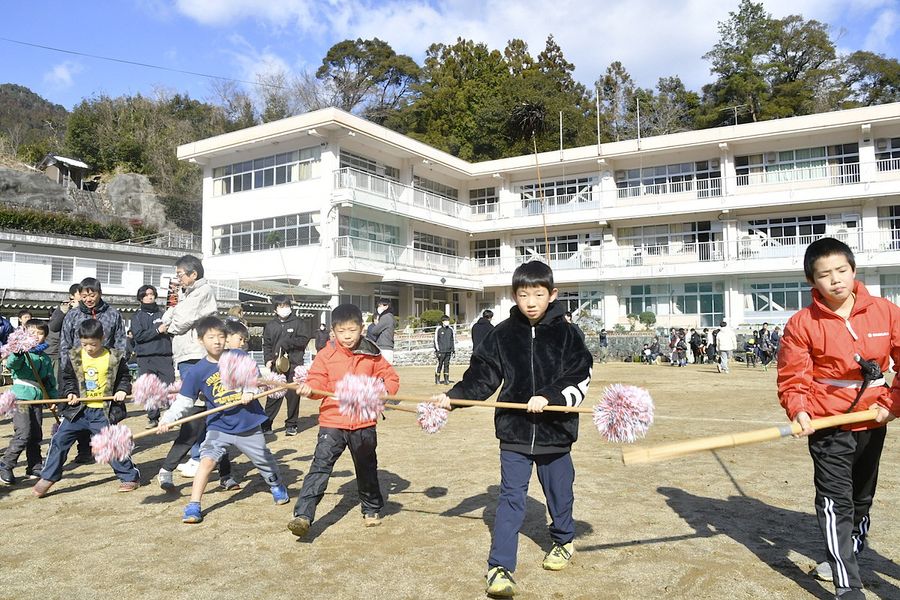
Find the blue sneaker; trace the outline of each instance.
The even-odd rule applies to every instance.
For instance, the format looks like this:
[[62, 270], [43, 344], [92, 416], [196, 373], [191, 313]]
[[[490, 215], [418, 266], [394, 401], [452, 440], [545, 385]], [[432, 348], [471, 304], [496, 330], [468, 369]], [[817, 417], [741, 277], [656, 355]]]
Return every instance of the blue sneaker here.
[[202, 522], [203, 518], [201, 510], [201, 506], [199, 502], [189, 502], [184, 510], [182, 520], [183, 523], [194, 524]]
[[280, 484], [275, 486], [271, 486], [270, 489], [274, 501], [276, 505], [282, 505], [287, 503], [290, 501], [286, 487], [282, 484]]

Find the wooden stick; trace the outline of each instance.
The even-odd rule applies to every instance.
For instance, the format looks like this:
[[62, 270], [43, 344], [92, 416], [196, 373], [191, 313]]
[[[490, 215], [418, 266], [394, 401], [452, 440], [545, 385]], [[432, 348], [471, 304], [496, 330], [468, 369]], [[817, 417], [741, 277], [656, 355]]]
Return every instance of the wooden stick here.
[[418, 414], [417, 409], [408, 407], [389, 404], [386, 404], [385, 407], [386, 408], [396, 411], [409, 413]]
[[[751, 431], [707, 437], [661, 445], [649, 448], [635, 448], [622, 450], [623, 464], [630, 465], [661, 461], [697, 452], [757, 443], [786, 437], [800, 433], [802, 429], [796, 422], [780, 426], [765, 428]], [[820, 418], [811, 421], [811, 427], [815, 430], [819, 430], [842, 425], [872, 421], [877, 415], [877, 408], [869, 410]]]
[[[472, 406], [494, 408], [502, 408], [523, 410], [527, 410], [527, 404], [504, 402], [495, 402], [455, 399], [450, 399], [451, 405], [458, 406]], [[578, 413], [594, 413], [594, 407], [548, 405], [542, 410], [553, 412]], [[420, 398], [416, 398], [408, 396], [385, 396], [385, 400], [391, 400], [403, 402], [411, 402], [418, 403], [427, 401]]]
[[[212, 414], [231, 409], [243, 405], [239, 402], [230, 402], [217, 407], [179, 419], [169, 424], [170, 428], [176, 426], [202, 418]], [[289, 385], [281, 385], [281, 386], [266, 390], [256, 394], [251, 399], [258, 399], [283, 389], [288, 389]], [[145, 437], [156, 434], [156, 429], [151, 429], [133, 435], [132, 439], [136, 440]]]
[[[24, 355], [28, 363], [34, 377], [42, 392], [42, 398], [47, 399], [49, 395], [36, 366], [31, 358], [30, 353], [26, 352]], [[50, 407], [51, 412], [57, 424], [61, 421], [55, 404], [51, 404]]]
[[[413, 413], [417, 414], [419, 412], [415, 409], [389, 404], [385, 404], [385, 408], [387, 408], [398, 411], [403, 412]], [[336, 393], [322, 390], [312, 389], [310, 391], [312, 395], [330, 397], [335, 397]], [[424, 402], [420, 399], [410, 399], [402, 400], [396, 397], [390, 396], [385, 396], [385, 401], [418, 402]], [[286, 386], [297, 386], [297, 384], [290, 383]]]
[[[60, 398], [56, 399], [29, 400], [25, 401], [17, 401], [17, 405], [26, 405], [49, 404], [67, 403], [70, 401], [65, 398]], [[112, 396], [103, 396], [101, 397], [81, 397], [74, 399], [80, 402], [112, 401], [116, 397]], [[131, 399], [132, 395], [127, 395], [126, 400]]]

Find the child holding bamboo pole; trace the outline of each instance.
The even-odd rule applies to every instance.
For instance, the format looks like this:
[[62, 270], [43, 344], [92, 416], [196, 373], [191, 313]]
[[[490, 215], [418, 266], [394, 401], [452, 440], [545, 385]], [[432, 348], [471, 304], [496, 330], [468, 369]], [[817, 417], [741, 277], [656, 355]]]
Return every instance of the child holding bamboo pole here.
[[[245, 454], [256, 467], [271, 492], [274, 502], [280, 505], [289, 502], [288, 492], [281, 479], [278, 466], [273, 455], [266, 445], [262, 427], [266, 416], [259, 402], [253, 397], [255, 390], [230, 390], [223, 386], [218, 362], [225, 350], [226, 338], [226, 325], [215, 316], [207, 316], [198, 320], [195, 327], [197, 335], [206, 355], [187, 372], [176, 400], [162, 416], [157, 431], [161, 433], [167, 431], [172, 423], [188, 413], [200, 397], [204, 398], [208, 410], [227, 404], [234, 404], [234, 408], [209, 415], [206, 419], [206, 435], [200, 447], [200, 464], [194, 477], [190, 501], [183, 511], [182, 521], [189, 524], [200, 523], [203, 519], [201, 500], [212, 471], [233, 446]], [[241, 350], [228, 350], [235, 353]]]
[[[59, 429], [51, 440], [50, 447], [41, 477], [32, 490], [35, 496], [43, 497], [60, 478], [67, 453], [82, 432], [97, 433], [112, 422], [119, 422], [125, 415], [124, 400], [131, 390], [131, 377], [123, 351], [104, 348], [104, 327], [97, 319], [87, 319], [78, 324], [79, 347], [72, 348], [61, 370], [60, 391], [69, 401], [59, 404], [62, 421]], [[131, 492], [139, 487], [140, 474], [129, 458], [122, 461], [111, 461], [110, 465], [120, 481], [119, 492]], [[114, 401], [92, 401], [78, 398], [114, 396]]]
[[[788, 417], [802, 428], [800, 436], [807, 436], [814, 469], [815, 505], [819, 525], [826, 543], [827, 560], [816, 567], [815, 574], [822, 579], [831, 579], [835, 586], [835, 599], [854, 600], [864, 599], [856, 555], [863, 549], [870, 526], [869, 512], [875, 492], [880, 458], [886, 433], [885, 424], [900, 412], [900, 378], [895, 378], [892, 388], [887, 387], [881, 372], [887, 369], [891, 358], [900, 364], [900, 308], [885, 299], [871, 296], [863, 284], [855, 280], [856, 264], [852, 250], [840, 240], [823, 238], [809, 245], [804, 256], [804, 274], [812, 288], [813, 302], [788, 320], [778, 355], [778, 395]], [[856, 425], [812, 431], [811, 419], [877, 408], [876, 420]]]
[[574, 552], [573, 487], [575, 473], [570, 451], [578, 436], [579, 414], [543, 411], [548, 405], [577, 406], [584, 400], [591, 377], [592, 357], [583, 340], [564, 318], [566, 308], [556, 301], [557, 293], [551, 268], [538, 260], [520, 265], [513, 274], [512, 289], [516, 305], [510, 312], [510, 317], [490, 331], [473, 353], [463, 379], [445, 394], [436, 395], [433, 399], [441, 407], [450, 409], [450, 398], [485, 400], [500, 386], [499, 401], [527, 405], [527, 411], [497, 407], [494, 419], [496, 435], [500, 442], [501, 484], [488, 564], [486, 593], [494, 597], [512, 597], [518, 591], [512, 574], [516, 569], [518, 534], [524, 520], [527, 492], [533, 465], [537, 465], [538, 477], [545, 495], [551, 519], [550, 536], [554, 544], [543, 560], [544, 569], [558, 571], [567, 566]]
[[[12, 353], [6, 361], [13, 379], [12, 393], [20, 400], [38, 400], [56, 397], [57, 391], [56, 379], [51, 358], [43, 352], [47, 346], [45, 340], [49, 332], [48, 324], [31, 319], [26, 327], [36, 337], [37, 345], [26, 353]], [[14, 436], [0, 462], [0, 483], [11, 485], [15, 483], [13, 470], [23, 450], [26, 454], [26, 475], [30, 478], [38, 478], [43, 467], [40, 447], [42, 439], [42, 406], [38, 404], [19, 408], [13, 417]]]

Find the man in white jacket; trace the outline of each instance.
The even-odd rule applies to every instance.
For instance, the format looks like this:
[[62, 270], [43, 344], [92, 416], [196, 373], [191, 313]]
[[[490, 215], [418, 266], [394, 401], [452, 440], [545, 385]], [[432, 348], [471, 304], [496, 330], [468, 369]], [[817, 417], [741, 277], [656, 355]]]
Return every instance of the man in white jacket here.
[[737, 346], [735, 331], [728, 326], [726, 321], [723, 320], [720, 324], [719, 332], [716, 341], [717, 347], [720, 357], [720, 361], [716, 368], [721, 372], [729, 373], [729, 360]]

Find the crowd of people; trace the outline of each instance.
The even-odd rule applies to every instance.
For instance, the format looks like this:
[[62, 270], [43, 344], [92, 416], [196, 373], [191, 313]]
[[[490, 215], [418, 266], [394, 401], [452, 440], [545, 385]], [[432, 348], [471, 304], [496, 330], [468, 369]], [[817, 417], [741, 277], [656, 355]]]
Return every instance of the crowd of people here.
[[720, 325], [712, 330], [705, 328], [701, 330], [670, 327], [665, 353], [661, 348], [659, 337], [654, 335], [642, 345], [641, 362], [645, 364], [657, 364], [662, 357], [672, 366], [683, 367], [689, 364], [712, 364], [721, 373], [729, 373], [732, 361], [737, 360], [743, 362], [749, 367], [755, 367], [759, 364], [764, 367], [776, 362], [782, 333], [781, 326], [776, 326], [770, 330], [768, 323], [763, 323], [761, 328], [752, 330], [744, 337], [742, 352], [738, 354], [738, 338], [736, 332], [723, 320]]

